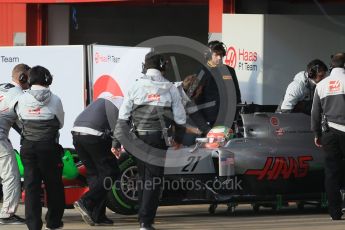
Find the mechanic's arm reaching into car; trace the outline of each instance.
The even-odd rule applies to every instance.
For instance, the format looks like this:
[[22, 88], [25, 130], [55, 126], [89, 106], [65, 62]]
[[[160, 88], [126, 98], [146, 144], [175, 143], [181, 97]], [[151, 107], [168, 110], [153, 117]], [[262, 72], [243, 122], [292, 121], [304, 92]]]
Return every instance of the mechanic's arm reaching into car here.
[[300, 84], [297, 82], [293, 81], [288, 85], [283, 101], [281, 105], [281, 112], [284, 113], [288, 113], [292, 112], [292, 111], [298, 102], [302, 100], [304, 96], [304, 86]]

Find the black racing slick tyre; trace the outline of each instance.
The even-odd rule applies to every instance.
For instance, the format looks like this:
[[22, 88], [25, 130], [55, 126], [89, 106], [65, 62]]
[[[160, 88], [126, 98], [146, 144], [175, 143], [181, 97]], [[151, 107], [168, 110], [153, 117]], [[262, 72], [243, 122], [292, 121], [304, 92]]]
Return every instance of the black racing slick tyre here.
[[0, 201], [2, 202], [3, 195], [2, 186], [0, 183]]
[[138, 171], [134, 157], [126, 153], [122, 153], [120, 159], [119, 158], [118, 163], [120, 170], [120, 175], [117, 181], [112, 185], [112, 189], [109, 192], [107, 196], [107, 207], [116, 213], [124, 215], [130, 215], [137, 214], [138, 210], [138, 190], [137, 192], [136, 182], [138, 178]]

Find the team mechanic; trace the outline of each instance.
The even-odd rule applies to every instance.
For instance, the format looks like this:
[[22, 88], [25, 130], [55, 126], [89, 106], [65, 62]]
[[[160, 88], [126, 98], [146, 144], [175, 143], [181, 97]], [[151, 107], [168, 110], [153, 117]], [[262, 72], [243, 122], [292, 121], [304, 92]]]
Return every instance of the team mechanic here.
[[[161, 54], [150, 52], [145, 56], [144, 71], [145, 75], [136, 82], [125, 97], [119, 112], [119, 118], [115, 130], [114, 135], [124, 146], [130, 152], [143, 150], [140, 154], [140, 156], [136, 155], [139, 177], [138, 183], [139, 199], [140, 206], [139, 211], [140, 230], [154, 230], [153, 226], [154, 220], [159, 203], [160, 190], [161, 184], [156, 181], [162, 182], [164, 170], [165, 155], [168, 147], [167, 143], [166, 128], [174, 122], [176, 131], [175, 140], [175, 149], [179, 148], [185, 130], [183, 126], [186, 124], [186, 114], [177, 88], [170, 82], [163, 77], [166, 66], [166, 62]], [[128, 126], [130, 119], [133, 124], [135, 130], [133, 136], [143, 143], [139, 146], [137, 145], [135, 149], [131, 148], [134, 142], [130, 142], [127, 134], [129, 133]], [[116, 142], [113, 147], [118, 147]]]
[[89, 191], [82, 196], [79, 200], [74, 203], [75, 208], [80, 211], [85, 222], [90, 225], [113, 225], [113, 221], [106, 217], [106, 194], [111, 187], [110, 183], [115, 181], [116, 177], [119, 173], [117, 161], [111, 151], [112, 141], [111, 135], [118, 116], [118, 107], [122, 101], [114, 97], [99, 98], [91, 103], [76, 119], [72, 130], [73, 138], [73, 143], [80, 159], [85, 166], [87, 171], [87, 180], [89, 187]]
[[314, 59], [308, 63], [306, 71], [301, 71], [296, 74], [292, 82], [288, 86], [284, 98], [281, 103], [278, 107], [277, 112], [285, 113], [298, 112], [302, 112], [306, 114], [310, 115], [313, 99], [315, 88], [318, 83], [325, 78], [328, 69], [325, 63], [318, 59]]
[[[193, 98], [205, 120], [209, 123], [210, 127], [215, 127], [213, 126], [228, 124], [230, 116], [228, 112], [232, 110], [232, 108], [228, 106], [229, 97], [236, 97], [235, 103], [237, 104], [241, 103], [241, 93], [236, 73], [234, 69], [227, 65], [223, 64], [223, 59], [226, 54], [226, 48], [224, 43], [216, 40], [215, 41], [211, 41], [207, 44], [208, 48], [205, 52], [205, 58], [206, 64], [202, 66], [201, 70], [197, 72], [199, 77], [201, 78], [195, 94]], [[228, 100], [220, 100], [223, 98], [228, 98]], [[231, 94], [233, 89], [235, 94]], [[230, 87], [234, 84], [234, 88]]]
[[0, 176], [2, 180], [3, 190], [3, 204], [0, 215], [0, 224], [25, 224], [25, 220], [15, 215], [21, 192], [20, 177], [18, 167], [14, 153], [13, 147], [8, 138], [10, 128], [14, 125], [17, 119], [17, 115], [14, 109], [14, 107], [20, 95], [22, 95], [24, 90], [28, 88], [28, 72], [31, 68], [25, 64], [17, 64], [12, 71], [12, 83], [7, 83], [0, 85], [0, 163]]
[[64, 112], [60, 98], [52, 93], [49, 88], [53, 79], [48, 69], [41, 66], [35, 66], [30, 70], [29, 79], [30, 89], [20, 96], [16, 109], [19, 118], [22, 123], [21, 157], [25, 171], [24, 175], [25, 197], [25, 208], [26, 224], [29, 230], [41, 230], [43, 224], [41, 218], [42, 211], [41, 202], [41, 191], [42, 179], [44, 182], [47, 194], [47, 200], [48, 210], [46, 214], [46, 229], [57, 229], [63, 226], [62, 218], [65, 206], [64, 189], [62, 181], [62, 170], [63, 166], [62, 161], [63, 147], [58, 143], [59, 135], [59, 129], [63, 127], [64, 121]]
[[331, 71], [330, 76], [321, 81], [316, 87], [311, 114], [311, 127], [315, 134], [315, 143], [317, 147], [322, 147], [325, 152], [325, 185], [329, 206], [329, 214], [333, 220], [340, 220], [345, 210], [345, 205], [342, 201], [340, 190], [342, 186], [344, 165], [342, 163], [345, 156], [345, 73], [345, 53], [338, 53], [333, 56], [331, 62]]

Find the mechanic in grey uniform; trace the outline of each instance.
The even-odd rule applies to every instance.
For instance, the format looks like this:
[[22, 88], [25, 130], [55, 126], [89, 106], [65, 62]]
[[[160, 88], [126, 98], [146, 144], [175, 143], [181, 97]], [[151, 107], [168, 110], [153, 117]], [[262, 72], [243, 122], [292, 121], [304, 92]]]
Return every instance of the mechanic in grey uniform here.
[[345, 53], [337, 53], [332, 57], [331, 64], [331, 71], [330, 76], [321, 81], [316, 87], [311, 114], [311, 128], [315, 135], [315, 146], [322, 147], [325, 153], [325, 185], [329, 207], [329, 214], [333, 220], [340, 220], [345, 210], [345, 204], [342, 200], [340, 190], [343, 184], [344, 170], [343, 160], [345, 157]]
[[106, 199], [108, 191], [111, 187], [119, 173], [117, 161], [111, 150], [112, 144], [112, 133], [115, 127], [115, 124], [118, 117], [118, 109], [122, 102], [122, 97], [118, 98], [109, 96], [103, 98], [99, 98], [88, 105], [86, 109], [76, 118], [72, 131], [73, 139], [73, 143], [80, 159], [87, 169], [87, 180], [89, 187], [89, 191], [82, 196], [74, 205], [80, 212], [85, 222], [90, 225], [113, 225], [113, 221], [106, 217]]
[[31, 68], [25, 64], [17, 64], [12, 71], [12, 82], [3, 84], [0, 85], [0, 174], [3, 190], [3, 203], [0, 215], [0, 224], [25, 224], [25, 220], [15, 215], [20, 197], [21, 191], [20, 177], [17, 163], [13, 147], [8, 138], [10, 128], [14, 125], [17, 120], [17, 115], [14, 108], [18, 100], [19, 96], [23, 94], [23, 89], [27, 89], [29, 87], [28, 82], [28, 72]]
[[35, 66], [30, 70], [29, 81], [31, 88], [19, 97], [18, 103], [16, 109], [18, 116], [22, 123], [21, 157], [25, 171], [24, 175], [25, 197], [25, 214], [27, 227], [31, 230], [37, 230], [41, 229], [43, 224], [41, 218], [42, 211], [41, 202], [41, 191], [42, 179], [44, 183], [47, 195], [48, 210], [46, 214], [46, 229], [56, 229], [63, 226], [62, 218], [65, 206], [64, 189], [62, 181], [62, 173], [63, 165], [62, 161], [63, 147], [58, 143], [59, 135], [59, 129], [63, 128], [64, 120], [64, 112], [60, 98], [52, 93], [49, 88], [53, 80], [49, 70], [41, 66]]
[[[185, 131], [184, 126], [186, 122], [186, 114], [177, 88], [161, 74], [165, 72], [166, 62], [161, 54], [150, 52], [145, 56], [144, 71], [145, 75], [135, 82], [133, 86], [128, 92], [120, 109], [119, 116], [114, 133], [116, 138], [123, 144], [125, 148], [137, 158], [137, 162], [139, 177], [138, 183], [139, 197], [139, 221], [141, 230], [152, 230], [155, 216], [159, 203], [162, 179], [164, 172], [165, 155], [168, 147], [166, 141], [166, 127], [174, 123], [175, 127], [175, 150], [181, 146], [181, 140]], [[128, 137], [130, 122], [132, 122], [134, 131], [133, 135], [135, 141], [131, 141]], [[142, 145], [137, 145], [136, 139], [142, 142]], [[113, 147], [119, 147], [114, 143]], [[132, 148], [134, 144], [137, 148]]]
[[318, 59], [315, 59], [308, 63], [306, 71], [302, 71], [296, 74], [292, 82], [288, 86], [283, 100], [279, 106], [277, 112], [287, 113], [294, 112], [302, 112], [306, 114], [310, 115], [313, 98], [314, 93], [316, 85], [320, 81], [325, 78], [328, 69], [325, 63]]

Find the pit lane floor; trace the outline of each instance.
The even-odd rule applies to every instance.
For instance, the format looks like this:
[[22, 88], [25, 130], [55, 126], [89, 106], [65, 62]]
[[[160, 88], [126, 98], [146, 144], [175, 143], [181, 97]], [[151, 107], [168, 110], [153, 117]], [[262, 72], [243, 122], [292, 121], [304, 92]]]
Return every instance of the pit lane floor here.
[[[263, 208], [258, 213], [254, 213], [250, 205], [242, 205], [238, 206], [234, 214], [226, 213], [226, 205], [220, 205], [216, 211], [216, 213], [212, 215], [208, 213], [208, 205], [190, 205], [186, 206], [172, 206], [160, 207], [157, 215], [155, 228], [164, 230], [171, 229], [241, 229], [245, 230], [260, 229], [266, 230], [287, 229], [292, 229], [319, 230], [323, 229], [332, 230], [345, 229], [345, 219], [340, 221], [331, 221], [328, 215], [325, 211], [320, 211], [313, 207], [307, 207], [302, 211], [298, 211], [295, 205], [283, 209], [275, 212], [268, 208]], [[75, 209], [67, 209], [63, 219], [65, 225], [64, 229], [76, 230], [93, 229], [120, 229], [122, 230], [131, 229], [139, 230], [136, 215], [128, 216], [124, 216], [115, 214], [108, 210], [107, 213], [108, 217], [114, 220], [114, 226], [98, 226], [94, 227], [86, 225], [82, 220], [80, 215]], [[25, 225], [17, 226], [12, 225], [2, 226], [0, 224], [0, 229], [13, 230], [27, 229]], [[24, 206], [20, 205], [17, 215], [24, 216]], [[47, 211], [44, 207], [43, 214]]]

